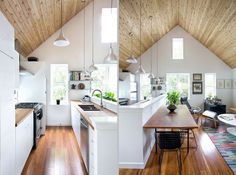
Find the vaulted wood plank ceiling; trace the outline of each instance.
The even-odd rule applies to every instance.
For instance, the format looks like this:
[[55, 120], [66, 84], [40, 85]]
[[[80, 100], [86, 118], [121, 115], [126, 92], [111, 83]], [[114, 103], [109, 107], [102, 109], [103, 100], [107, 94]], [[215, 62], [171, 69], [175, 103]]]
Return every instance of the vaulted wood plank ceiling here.
[[[177, 25], [179, 25], [220, 58], [232, 68], [236, 67], [236, 0], [142, 0], [142, 53], [143, 53], [173, 28]], [[140, 49], [139, 44], [140, 38], [139, 31], [140, 29], [139, 24], [139, 16], [140, 0], [120, 0], [120, 22], [119, 31], [120, 53], [120, 68], [127, 68], [126, 60], [129, 56], [131, 52], [129, 32], [133, 31], [134, 39], [133, 52], [136, 57], [140, 56]], [[153, 16], [153, 41], [151, 37], [150, 15]]]
[[[19, 41], [21, 49], [21, 54], [27, 56], [61, 27], [61, 0], [0, 0], [0, 9], [8, 19], [15, 28], [15, 38]], [[62, 0], [63, 7], [62, 10], [63, 15], [62, 24], [64, 24], [68, 21], [79, 12], [82, 10], [84, 5], [81, 0]], [[86, 0], [86, 5], [92, 1], [90, 0]]]

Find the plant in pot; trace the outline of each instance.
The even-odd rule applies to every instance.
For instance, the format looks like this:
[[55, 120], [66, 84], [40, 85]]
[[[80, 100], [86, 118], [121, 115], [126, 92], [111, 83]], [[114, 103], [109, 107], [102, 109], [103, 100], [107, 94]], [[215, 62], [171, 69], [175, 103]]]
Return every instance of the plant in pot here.
[[167, 100], [168, 104], [167, 102], [168, 106], [166, 107], [171, 111], [169, 112], [174, 112], [177, 107], [176, 106], [178, 103], [179, 105], [180, 97], [180, 92], [174, 90], [167, 93]]
[[59, 105], [60, 105], [60, 101], [63, 100], [63, 96], [64, 97], [66, 93], [66, 89], [63, 87], [58, 87], [54, 90], [53, 95], [54, 99], [56, 99], [56, 104]]

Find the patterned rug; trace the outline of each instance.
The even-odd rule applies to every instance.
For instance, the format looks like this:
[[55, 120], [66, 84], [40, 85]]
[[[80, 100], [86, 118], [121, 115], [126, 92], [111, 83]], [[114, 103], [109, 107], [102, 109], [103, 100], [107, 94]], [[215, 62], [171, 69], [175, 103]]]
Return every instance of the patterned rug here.
[[204, 127], [204, 130], [209, 136], [216, 147], [226, 162], [232, 170], [234, 173], [236, 175], [236, 136], [234, 136], [228, 133], [225, 126], [222, 126], [217, 129], [215, 129], [208, 127]]

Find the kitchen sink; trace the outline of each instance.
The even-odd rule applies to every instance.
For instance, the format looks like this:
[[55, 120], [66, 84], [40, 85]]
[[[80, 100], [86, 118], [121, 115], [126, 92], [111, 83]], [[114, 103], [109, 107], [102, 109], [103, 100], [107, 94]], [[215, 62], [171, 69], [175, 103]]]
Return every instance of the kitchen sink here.
[[99, 111], [101, 110], [97, 108], [93, 105], [78, 105], [82, 110], [87, 111]]

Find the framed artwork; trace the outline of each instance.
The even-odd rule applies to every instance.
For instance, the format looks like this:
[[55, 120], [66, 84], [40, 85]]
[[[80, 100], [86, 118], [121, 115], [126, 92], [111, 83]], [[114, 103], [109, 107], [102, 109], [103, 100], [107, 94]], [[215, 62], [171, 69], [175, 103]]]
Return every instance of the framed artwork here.
[[233, 80], [233, 88], [236, 89], [236, 80]]
[[194, 73], [193, 76], [193, 81], [202, 81], [202, 74], [200, 73]]
[[192, 85], [192, 93], [195, 94], [202, 94], [203, 92], [202, 93], [203, 89], [202, 86], [202, 82], [193, 82]]
[[224, 80], [217, 80], [217, 89], [223, 89], [224, 87]]
[[225, 89], [231, 89], [232, 87], [232, 80], [228, 79], [229, 80], [225, 80], [224, 83]]

